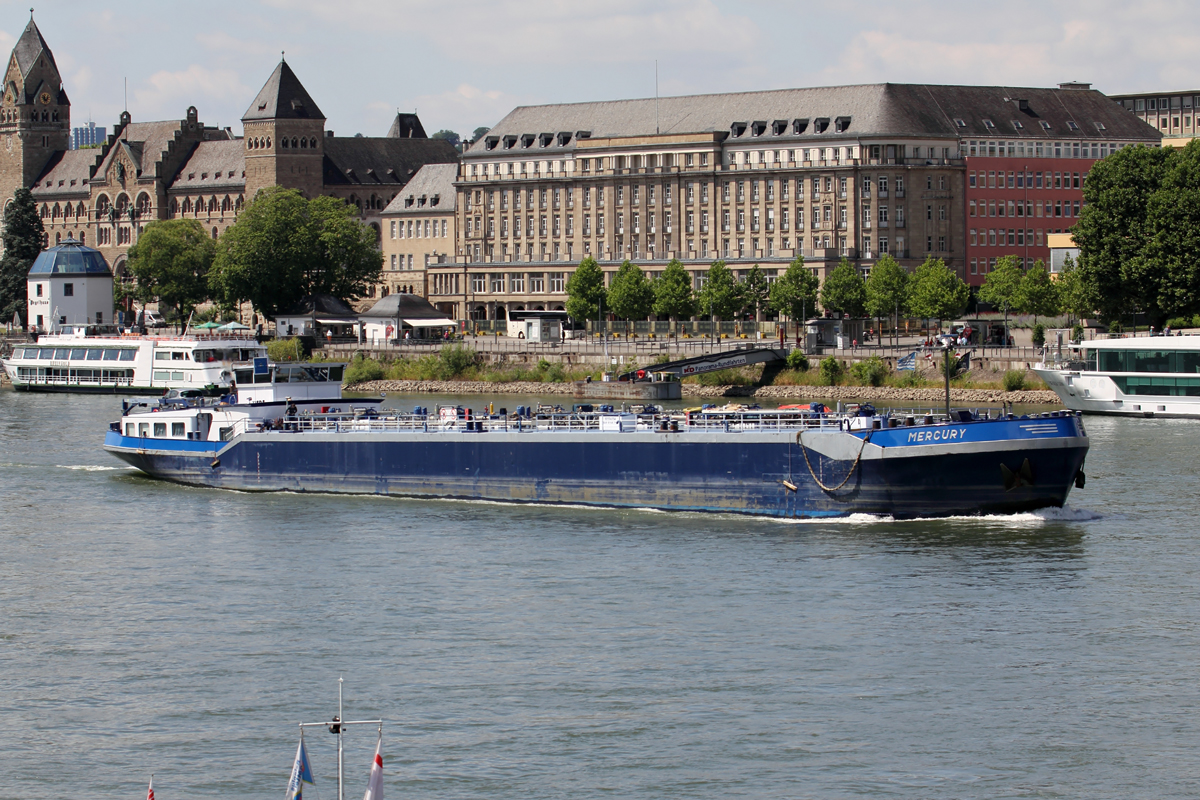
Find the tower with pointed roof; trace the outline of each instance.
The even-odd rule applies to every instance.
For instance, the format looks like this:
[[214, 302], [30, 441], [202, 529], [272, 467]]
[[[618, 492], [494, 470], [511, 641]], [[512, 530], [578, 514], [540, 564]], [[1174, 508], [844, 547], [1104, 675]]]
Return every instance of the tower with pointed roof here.
[[5, 73], [3, 95], [0, 99], [0, 198], [11, 198], [17, 189], [30, 187], [57, 152], [68, 149], [70, 130], [70, 106], [53, 54], [31, 17], [13, 49]]
[[325, 117], [284, 59], [282, 59], [243, 116], [247, 202], [261, 189], [277, 185], [300, 190], [306, 197], [313, 198], [323, 193], [323, 164], [325, 144]]

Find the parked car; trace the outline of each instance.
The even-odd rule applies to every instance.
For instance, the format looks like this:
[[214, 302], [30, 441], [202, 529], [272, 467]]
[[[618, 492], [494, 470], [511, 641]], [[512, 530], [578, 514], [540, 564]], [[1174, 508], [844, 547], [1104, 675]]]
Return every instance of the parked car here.
[[146, 328], [163, 328], [167, 327], [167, 323], [157, 312], [145, 311], [143, 314], [143, 322]]

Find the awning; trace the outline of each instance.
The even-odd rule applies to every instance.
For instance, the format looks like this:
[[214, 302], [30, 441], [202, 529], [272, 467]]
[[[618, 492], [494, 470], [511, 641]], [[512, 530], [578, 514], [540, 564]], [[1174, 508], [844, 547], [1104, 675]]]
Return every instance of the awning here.
[[349, 325], [358, 324], [359, 320], [356, 318], [317, 318], [316, 322], [325, 325]]
[[416, 327], [448, 327], [446, 326], [457, 327], [457, 322], [446, 318], [428, 319], [413, 319], [405, 318], [403, 321], [407, 324]]

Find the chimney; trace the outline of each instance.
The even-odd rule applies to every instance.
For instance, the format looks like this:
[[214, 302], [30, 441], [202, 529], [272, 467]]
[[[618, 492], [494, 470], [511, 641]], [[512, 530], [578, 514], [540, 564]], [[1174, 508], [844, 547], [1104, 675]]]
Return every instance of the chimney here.
[[1017, 104], [1020, 111], [1027, 113], [1030, 111], [1029, 101], [1026, 99], [1017, 99]]
[[1059, 90], [1082, 90], [1086, 91], [1091, 89], [1091, 83], [1075, 82], [1059, 83]]

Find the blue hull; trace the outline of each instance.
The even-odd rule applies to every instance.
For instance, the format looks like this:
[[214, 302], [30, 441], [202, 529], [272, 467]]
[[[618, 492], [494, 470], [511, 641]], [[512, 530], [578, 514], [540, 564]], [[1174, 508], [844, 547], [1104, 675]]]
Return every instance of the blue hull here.
[[336, 433], [246, 433], [214, 450], [215, 443], [140, 439], [109, 432], [105, 449], [152, 476], [189, 484], [248, 491], [310, 491], [737, 513], [786, 517], [833, 517], [859, 513], [890, 515], [898, 518], [1016, 512], [1063, 505], [1087, 454], [1087, 439], [1074, 416], [1037, 421], [1037, 431], [1023, 430], [1018, 420], [874, 431], [866, 447], [860, 434], [808, 431], [801, 447], [793, 430], [762, 433], [684, 433], [648, 432], [574, 435], [554, 432]]

